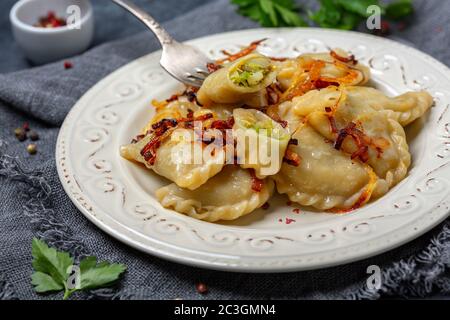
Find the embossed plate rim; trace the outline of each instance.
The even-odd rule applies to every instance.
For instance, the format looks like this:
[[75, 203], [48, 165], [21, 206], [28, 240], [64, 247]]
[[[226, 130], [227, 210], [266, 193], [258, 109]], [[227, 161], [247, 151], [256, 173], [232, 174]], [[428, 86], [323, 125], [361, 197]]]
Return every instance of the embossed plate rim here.
[[[214, 269], [230, 271], [259, 272], [286, 272], [322, 268], [363, 259], [389, 250], [399, 246], [421, 235], [432, 228], [447, 217], [449, 213], [448, 208], [442, 209], [446, 204], [444, 201], [435, 205], [430, 220], [424, 221], [417, 219], [403, 226], [403, 236], [396, 239], [392, 234], [390, 239], [366, 241], [363, 243], [368, 246], [365, 250], [357, 243], [333, 254], [325, 253], [310, 254], [313, 258], [300, 260], [295, 256], [279, 259], [275, 254], [271, 258], [263, 257], [240, 257], [239, 254], [234, 255], [203, 252], [202, 250], [181, 248], [150, 237], [145, 237], [111, 218], [93, 205], [89, 204], [89, 198], [83, 192], [72, 177], [71, 160], [67, 159], [66, 149], [68, 144], [70, 145], [69, 135], [73, 124], [79, 113], [86, 107], [85, 103], [101, 88], [114, 78], [123, 73], [132, 66], [148, 59], [156, 59], [161, 52], [158, 51], [135, 60], [117, 70], [91, 88], [77, 103], [70, 112], [65, 120], [58, 137], [56, 152], [57, 167], [59, 176], [64, 189], [76, 206], [90, 221], [109, 234], [133, 247], [169, 260], [190, 265]], [[238, 40], [240, 36], [249, 36], [262, 33], [275, 36], [279, 36], [286, 32], [292, 32], [297, 31], [303, 36], [314, 34], [359, 37], [363, 39], [384, 42], [389, 46], [411, 50], [414, 54], [441, 69], [442, 73], [449, 75], [450, 71], [447, 67], [429, 56], [417, 50], [391, 40], [354, 32], [308, 28], [301, 28], [291, 29], [254, 29], [229, 32], [196, 39], [189, 42], [205, 42], [211, 39], [221, 39], [225, 38]]]

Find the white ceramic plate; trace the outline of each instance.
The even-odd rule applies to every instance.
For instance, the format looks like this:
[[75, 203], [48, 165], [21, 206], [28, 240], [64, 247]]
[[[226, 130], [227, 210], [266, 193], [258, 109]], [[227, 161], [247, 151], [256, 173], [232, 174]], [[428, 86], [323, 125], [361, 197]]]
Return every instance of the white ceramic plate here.
[[[240, 47], [260, 38], [269, 38], [259, 51], [272, 56], [295, 56], [304, 52], [324, 51], [337, 47], [349, 50], [361, 61], [372, 67], [373, 85], [390, 94], [398, 94], [411, 90], [426, 89], [434, 96], [436, 104], [426, 116], [409, 127], [407, 131], [413, 162], [408, 177], [381, 199], [349, 214], [341, 215], [313, 212], [303, 207], [298, 215], [287, 204], [287, 198], [279, 196], [272, 199], [268, 210], [259, 210], [236, 221], [220, 224], [206, 223], [162, 208], [154, 196], [154, 190], [168, 182], [140, 166], [124, 160], [119, 155], [119, 146], [128, 143], [152, 116], [151, 100], [168, 98], [180, 85], [163, 71], [158, 64], [160, 52], [156, 52], [130, 63], [98, 83], [79, 101], [66, 118], [59, 135], [56, 154], [59, 176], [67, 194], [84, 215], [107, 233], [138, 249], [173, 261], [202, 267], [232, 271], [263, 272], [283, 272], [319, 268], [346, 263], [378, 254], [403, 244], [421, 235], [447, 217], [449, 212], [450, 150], [450, 69], [421, 52], [392, 41], [360, 33], [299, 28], [295, 29], [259, 29], [221, 34], [190, 41], [214, 58], [219, 58], [221, 48], [236, 52]], [[287, 225], [286, 219], [294, 219]]]

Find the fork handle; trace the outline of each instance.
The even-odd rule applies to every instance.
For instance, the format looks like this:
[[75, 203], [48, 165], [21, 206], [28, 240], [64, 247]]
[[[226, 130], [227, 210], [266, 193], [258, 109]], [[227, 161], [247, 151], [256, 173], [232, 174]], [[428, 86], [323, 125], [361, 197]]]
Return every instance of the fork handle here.
[[169, 44], [176, 42], [162, 26], [151, 16], [146, 12], [128, 0], [111, 0], [115, 3], [124, 8], [131, 13], [148, 27], [152, 31], [159, 41], [162, 47]]

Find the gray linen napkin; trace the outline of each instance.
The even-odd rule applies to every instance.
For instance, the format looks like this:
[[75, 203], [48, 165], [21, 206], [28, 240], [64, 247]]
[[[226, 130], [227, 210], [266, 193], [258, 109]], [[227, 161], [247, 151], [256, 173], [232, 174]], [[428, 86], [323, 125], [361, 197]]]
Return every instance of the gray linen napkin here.
[[[63, 191], [55, 169], [54, 148], [59, 127], [68, 111], [86, 90], [118, 67], [159, 47], [147, 32], [129, 38], [100, 46], [72, 60], [74, 69], [64, 70], [61, 62], [33, 69], [0, 76], [0, 299], [17, 299], [61, 298], [58, 294], [37, 295], [30, 284], [31, 266], [31, 238], [38, 237], [60, 249], [69, 251], [78, 259], [86, 255], [97, 255], [99, 259], [123, 263], [129, 267], [123, 280], [116, 287], [75, 294], [74, 298], [137, 299], [225, 299], [302, 298], [306, 299], [355, 298], [372, 299], [389, 296], [415, 297], [429, 295], [433, 293], [448, 294], [450, 290], [449, 266], [450, 262], [450, 225], [449, 220], [413, 242], [379, 256], [352, 264], [315, 271], [284, 274], [250, 274], [210, 271], [176, 264], [136, 251], [105, 234], [88, 221], [73, 205]], [[207, 4], [167, 22], [165, 26], [176, 38], [183, 40], [218, 32], [255, 27], [255, 23], [237, 15], [227, 0], [218, 0]], [[444, 13], [450, 9], [450, 2], [430, 1], [417, 1], [417, 7], [421, 15], [414, 18], [412, 27], [400, 35], [450, 65], [450, 55], [448, 51], [449, 19]], [[33, 157], [26, 154], [25, 145], [17, 142], [11, 132], [25, 121], [29, 121], [32, 128], [40, 133], [41, 139], [38, 143], [39, 153]], [[379, 265], [382, 270], [382, 288], [377, 291], [368, 290], [365, 284], [368, 276], [366, 272], [368, 265]], [[197, 281], [205, 282], [210, 289], [207, 295], [199, 295], [194, 288]], [[444, 29], [441, 36], [436, 31], [440, 23]]]

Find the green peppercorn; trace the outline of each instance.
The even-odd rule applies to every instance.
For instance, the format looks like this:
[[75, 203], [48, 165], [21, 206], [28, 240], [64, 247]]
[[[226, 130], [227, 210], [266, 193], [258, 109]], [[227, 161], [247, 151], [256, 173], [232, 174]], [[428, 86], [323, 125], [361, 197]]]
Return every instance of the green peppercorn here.
[[27, 147], [27, 152], [31, 155], [33, 155], [37, 153], [37, 146], [34, 144], [29, 144]]
[[37, 132], [35, 131], [31, 131], [28, 133], [28, 137], [33, 141], [35, 141], [39, 140], [39, 136]]

